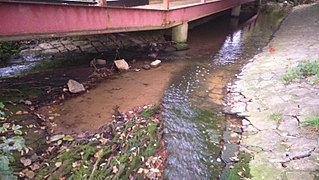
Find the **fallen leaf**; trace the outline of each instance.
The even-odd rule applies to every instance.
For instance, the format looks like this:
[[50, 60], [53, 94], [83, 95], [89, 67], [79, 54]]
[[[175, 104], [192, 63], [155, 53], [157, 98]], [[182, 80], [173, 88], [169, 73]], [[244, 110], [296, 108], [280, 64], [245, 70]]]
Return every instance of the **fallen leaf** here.
[[5, 123], [1, 126], [7, 129], [10, 127], [10, 123]]
[[245, 173], [246, 171], [246, 169], [244, 167], [242, 168]]
[[118, 172], [118, 168], [115, 166], [113, 166], [112, 171], [114, 174]]
[[230, 136], [233, 138], [238, 137], [238, 134], [236, 133], [230, 133]]
[[23, 157], [20, 159], [20, 161], [24, 166], [28, 166], [31, 165], [32, 161], [31, 163], [31, 159]]
[[73, 162], [72, 165], [73, 168], [79, 167], [81, 163], [78, 161], [77, 162]]
[[107, 165], [107, 163], [103, 163], [99, 165], [101, 166], [99, 167], [102, 167], [106, 165]]
[[140, 174], [144, 172], [144, 169], [143, 168], [139, 168], [137, 173]]
[[63, 140], [68, 141], [73, 141], [74, 139], [72, 136], [68, 135], [67, 135], [63, 137]]
[[50, 146], [49, 148], [48, 146], [47, 152], [51, 152], [55, 147], [56, 146]]
[[129, 162], [132, 162], [133, 158], [131, 155], [129, 158]]
[[152, 172], [159, 173], [160, 171], [158, 169], [152, 168], [149, 170]]
[[61, 115], [57, 113], [55, 113], [51, 115], [58, 117]]
[[98, 140], [102, 143], [100, 144], [104, 144], [107, 143], [108, 140], [105, 138], [101, 138]]
[[100, 158], [103, 153], [103, 149], [100, 149], [99, 151], [95, 153], [94, 157], [96, 158]]
[[22, 115], [24, 113], [22, 111], [18, 111], [17, 110], [16, 115]]
[[144, 174], [146, 174], [151, 170], [148, 169], [144, 169]]
[[29, 179], [33, 179], [35, 175], [35, 173], [33, 171], [29, 170], [25, 173], [25, 176], [29, 178]]
[[32, 102], [30, 100], [26, 100], [25, 99], [24, 104], [28, 105], [32, 105]]
[[61, 134], [59, 135], [55, 135], [51, 137], [50, 138], [51, 143], [52, 142], [57, 141], [63, 138], [64, 138], [65, 135]]
[[59, 168], [62, 164], [62, 162], [56, 162], [55, 165], [56, 168]]
[[62, 140], [58, 140], [57, 144], [60, 145], [61, 145], [63, 141]]
[[35, 171], [36, 170], [40, 168], [39, 163], [32, 163], [34, 164], [30, 165], [31, 170]]
[[24, 170], [23, 168], [22, 173], [25, 173], [29, 171], [29, 169], [27, 168], [25, 169]]

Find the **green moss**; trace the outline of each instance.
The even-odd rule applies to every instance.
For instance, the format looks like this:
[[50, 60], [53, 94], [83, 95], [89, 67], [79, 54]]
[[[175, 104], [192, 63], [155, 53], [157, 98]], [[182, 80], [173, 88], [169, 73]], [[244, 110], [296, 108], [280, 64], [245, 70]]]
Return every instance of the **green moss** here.
[[87, 58], [81, 57], [77, 58], [71, 57], [63, 57], [61, 58], [56, 58], [53, 60], [43, 60], [39, 62], [36, 63], [35, 66], [30, 69], [27, 70], [22, 72], [20, 75], [24, 75], [42, 72], [49, 71], [53, 71], [56, 69], [68, 67], [77, 66], [83, 64], [89, 64], [88, 59], [92, 59], [88, 57]]
[[178, 43], [172, 46], [175, 47], [177, 51], [180, 51], [189, 49], [189, 48], [188, 44], [184, 43]]
[[239, 161], [234, 164], [232, 169], [228, 169], [226, 172], [226, 179], [234, 180], [238, 180], [248, 178], [252, 178], [252, 174], [251, 176], [250, 171], [249, 163], [252, 158], [252, 155], [246, 153], [240, 152], [238, 156]]

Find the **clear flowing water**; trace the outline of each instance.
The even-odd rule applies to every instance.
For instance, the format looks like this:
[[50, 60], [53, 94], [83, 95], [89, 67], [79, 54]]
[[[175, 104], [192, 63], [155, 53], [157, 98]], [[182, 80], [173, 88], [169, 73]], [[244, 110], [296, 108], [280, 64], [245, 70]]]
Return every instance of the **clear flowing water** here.
[[[197, 29], [194, 29], [195, 33], [189, 33], [196, 36], [189, 38], [206, 47], [206, 49], [193, 45], [195, 51], [211, 51], [211, 56], [204, 55], [200, 58], [190, 58], [185, 56], [185, 60], [187, 64], [184, 69], [180, 72], [171, 80], [171, 84], [166, 91], [162, 100], [164, 124], [164, 138], [167, 144], [169, 154], [165, 171], [165, 178], [170, 179], [218, 179], [225, 165], [220, 158], [221, 151], [223, 146], [222, 142], [226, 116], [222, 112], [225, 87], [240, 69], [243, 64], [250, 58], [261, 50], [269, 41], [285, 15], [284, 12], [278, 9], [267, 9], [261, 11], [249, 21], [241, 23], [234, 29], [234, 25], [232, 20], [225, 16], [214, 22], [203, 25]], [[216, 27], [216, 21], [223, 21], [217, 27], [222, 30], [209, 31], [210, 28]], [[218, 35], [219, 40], [223, 35], [223, 41], [215, 41]]]

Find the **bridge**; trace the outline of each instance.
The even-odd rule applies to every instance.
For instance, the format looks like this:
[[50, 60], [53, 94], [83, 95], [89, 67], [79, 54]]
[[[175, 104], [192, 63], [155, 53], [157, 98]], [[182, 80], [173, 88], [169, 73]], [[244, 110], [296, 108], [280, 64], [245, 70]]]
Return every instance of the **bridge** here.
[[125, 7], [125, 3], [115, 3], [120, 1], [108, 0], [109, 1], [101, 0], [53, 0], [49, 1], [45, 0], [14, 1], [10, 0], [0, 0], [0, 41], [12, 41], [36, 38], [61, 37], [66, 36], [97, 34], [150, 30], [165, 29], [172, 28], [172, 39], [177, 42], [187, 42], [188, 22], [196, 20], [228, 9], [232, 9], [232, 16], [239, 16], [241, 5], [256, 0], [178, 0], [162, 0], [160, 3], [158, 0], [136, 1], [141, 3], [127, 5], [130, 7]]

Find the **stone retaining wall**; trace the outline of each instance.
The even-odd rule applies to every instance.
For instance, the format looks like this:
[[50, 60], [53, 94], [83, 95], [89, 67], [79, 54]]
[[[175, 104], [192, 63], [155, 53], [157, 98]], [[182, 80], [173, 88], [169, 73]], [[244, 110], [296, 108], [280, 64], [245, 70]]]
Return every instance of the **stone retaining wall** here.
[[126, 33], [109, 34], [82, 36], [70, 37], [58, 38], [24, 41], [20, 42], [21, 45], [19, 54], [16, 59], [20, 59], [26, 61], [33, 61], [30, 59], [38, 59], [50, 57], [60, 57], [68, 55], [80, 55], [84, 53], [96, 54], [106, 52], [114, 52], [117, 48], [121, 49], [125, 49], [134, 48], [137, 50], [142, 50], [146, 48], [151, 44], [155, 42], [165, 42], [164, 35], [164, 31], [150, 31], [146, 32]]

